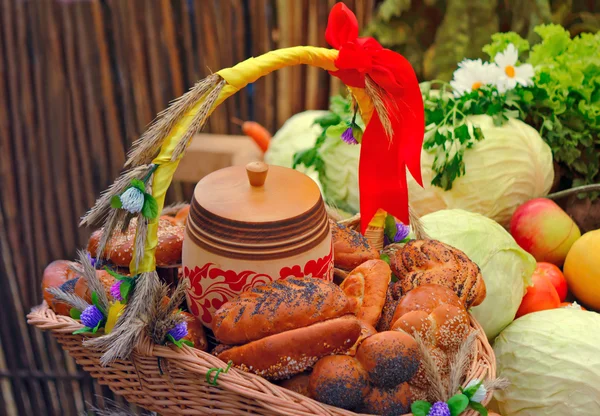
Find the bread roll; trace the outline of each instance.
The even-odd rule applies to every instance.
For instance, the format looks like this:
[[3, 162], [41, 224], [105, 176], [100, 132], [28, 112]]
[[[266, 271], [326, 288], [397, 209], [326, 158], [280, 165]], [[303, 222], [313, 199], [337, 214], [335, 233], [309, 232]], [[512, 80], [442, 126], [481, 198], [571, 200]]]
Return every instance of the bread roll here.
[[469, 316], [455, 294], [449, 289], [436, 285], [424, 285], [412, 290], [399, 301], [391, 329], [400, 330], [412, 335], [417, 332], [427, 345], [439, 347], [445, 350], [451, 350], [459, 347], [471, 331]]
[[463, 343], [471, 331], [469, 318], [464, 308], [451, 305], [441, 305], [430, 314], [430, 318], [433, 324], [432, 326], [434, 331], [435, 345], [444, 350], [455, 350]]
[[413, 336], [418, 333], [422, 340], [431, 345], [434, 345], [435, 341], [433, 338], [434, 334], [432, 327], [432, 322], [429, 318], [429, 313], [422, 311], [412, 311], [405, 314], [392, 324], [391, 330], [401, 330]]
[[283, 381], [280, 385], [282, 387], [300, 394], [307, 397], [311, 397], [309, 391], [309, 385], [310, 373], [305, 372], [296, 375], [289, 379]]
[[[90, 304], [92, 303], [91, 296], [91, 291], [89, 288], [88, 283], [86, 278], [82, 276], [77, 281], [75, 285], [74, 290], [75, 294]], [[96, 274], [103, 286], [105, 291], [111, 300], [110, 291], [111, 286], [115, 283], [116, 279], [105, 270], [96, 270]]]
[[363, 401], [363, 406], [360, 412], [385, 416], [399, 416], [410, 412], [410, 407], [413, 401], [412, 393], [411, 389], [407, 383], [402, 383], [389, 389], [373, 386]]
[[194, 348], [204, 351], [206, 351], [208, 347], [208, 343], [204, 329], [204, 327], [200, 321], [196, 317], [189, 313], [185, 312], [180, 312], [184, 317], [187, 324], [188, 334], [183, 338], [190, 341], [194, 343]]
[[391, 270], [388, 264], [382, 260], [369, 260], [356, 268], [346, 277], [340, 286], [353, 305], [353, 309], [359, 319], [372, 326], [376, 326], [381, 316], [386, 299], [387, 288], [391, 280]]
[[289, 278], [256, 287], [241, 294], [223, 305], [215, 314], [212, 328], [215, 336], [220, 342], [227, 344], [240, 344], [293, 329], [305, 327], [312, 324], [345, 315], [352, 312], [351, 305], [343, 291], [334, 283], [314, 278]]
[[355, 355], [358, 348], [363, 341], [370, 336], [376, 334], [377, 330], [372, 326], [368, 324], [361, 320], [359, 320], [361, 328], [361, 332], [359, 337], [354, 345], [348, 350], [348, 355], [353, 356]]
[[437, 284], [424, 284], [411, 290], [399, 300], [392, 321], [392, 325], [401, 317], [412, 311], [423, 311], [429, 314], [438, 306], [446, 304], [462, 307], [463, 304], [453, 290]]
[[[183, 239], [185, 227], [182, 225], [173, 225], [171, 221], [161, 217], [159, 220], [158, 231], [158, 243], [155, 253], [156, 263], [157, 267], [169, 267], [181, 264]], [[137, 223], [137, 219], [135, 217], [130, 223], [125, 233], [115, 233], [108, 242], [104, 250], [102, 257], [107, 259], [113, 264], [120, 267], [128, 267], [132, 259], [134, 246], [134, 242]], [[90, 253], [92, 257], [97, 257], [97, 251], [99, 242], [102, 236], [103, 230], [102, 229], [93, 233], [89, 240], [87, 249]]]
[[370, 246], [369, 242], [362, 234], [334, 221], [330, 221], [334, 250], [334, 264], [336, 268], [347, 270], [351, 270], [368, 260], [376, 259], [380, 258], [378, 251]]
[[323, 403], [337, 407], [350, 410], [354, 409], [360, 406], [368, 390], [368, 385], [367, 374], [358, 361], [353, 357], [338, 355], [323, 357], [315, 365], [309, 380], [309, 390], [310, 396]]
[[395, 283], [389, 283], [386, 293], [386, 299], [384, 305], [382, 309], [382, 314], [378, 323], [376, 329], [380, 332], [386, 331], [390, 329], [392, 325], [396, 307], [397, 307], [397, 299], [395, 299], [393, 295]]
[[401, 249], [395, 252], [391, 258], [392, 270], [398, 278], [404, 294], [418, 286], [429, 283], [439, 284], [453, 290], [467, 309], [480, 304], [484, 300], [486, 293], [485, 285], [479, 267], [473, 262], [460, 250], [435, 240], [411, 240]]
[[225, 362], [232, 361], [234, 365], [245, 371], [251, 372], [271, 380], [278, 380], [285, 379], [302, 372], [314, 365], [319, 359], [327, 355], [345, 353], [356, 341], [360, 335], [361, 329], [358, 319], [352, 315], [347, 316], [316, 323], [312, 325], [275, 334], [241, 346], [237, 346], [222, 352], [217, 356]]
[[409, 335], [403, 332], [391, 331], [386, 331], [371, 336], [362, 342], [357, 352], [356, 357], [368, 374], [370, 382], [376, 386], [386, 388], [391, 388], [396, 386], [400, 383], [407, 382], [414, 376], [419, 366], [420, 356], [416, 341]]
[[65, 260], [56, 260], [47, 265], [43, 273], [42, 284], [42, 288], [43, 298], [54, 312], [61, 315], [69, 315], [71, 307], [64, 303], [55, 301], [54, 297], [46, 289], [53, 287], [61, 287], [65, 292], [74, 293], [74, 287], [77, 281], [75, 280], [78, 276], [70, 269], [75, 263]]
[[187, 205], [181, 208], [177, 213], [174, 218], [176, 222], [177, 223], [185, 226], [186, 224], [190, 209], [190, 204], [187, 204]]

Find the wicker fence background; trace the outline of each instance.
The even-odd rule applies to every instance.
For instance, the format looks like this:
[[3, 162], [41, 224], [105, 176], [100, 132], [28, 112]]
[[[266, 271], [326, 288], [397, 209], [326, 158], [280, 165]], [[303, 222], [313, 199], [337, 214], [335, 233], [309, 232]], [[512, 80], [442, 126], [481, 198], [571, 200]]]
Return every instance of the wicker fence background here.
[[[42, 299], [39, 281], [45, 265], [55, 259], [73, 257], [76, 249], [84, 245], [90, 230], [77, 229], [78, 219], [119, 172], [126, 151], [157, 112], [201, 78], [212, 72], [275, 48], [306, 44], [325, 46], [324, 35], [328, 12], [335, 0], [0, 0], [0, 379], [0, 415], [78, 415], [89, 411], [89, 405], [103, 407], [111, 394], [80, 371], [48, 335], [26, 326], [25, 313]], [[326, 108], [330, 90], [338, 88], [324, 71], [301, 67], [283, 70], [255, 83], [222, 106], [209, 121], [208, 133], [240, 133], [239, 128], [229, 122], [231, 116], [259, 121], [273, 131], [293, 113], [309, 108]], [[344, 0], [356, 13], [362, 26], [369, 20], [376, 0]], [[191, 185], [175, 184], [170, 192], [170, 200], [188, 199]]]

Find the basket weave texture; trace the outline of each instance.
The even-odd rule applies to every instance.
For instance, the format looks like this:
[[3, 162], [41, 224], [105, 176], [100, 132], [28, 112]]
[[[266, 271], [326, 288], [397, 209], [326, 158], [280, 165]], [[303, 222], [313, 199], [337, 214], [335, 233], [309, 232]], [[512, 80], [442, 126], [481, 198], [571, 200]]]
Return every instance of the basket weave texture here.
[[[218, 386], [212, 386], [204, 379], [210, 368], [226, 368], [227, 364], [209, 353], [185, 346], [180, 348], [155, 345], [147, 338], [142, 339], [129, 360], [119, 360], [105, 367], [100, 365], [101, 352], [89, 349], [82, 345], [83, 336], [71, 334], [82, 327], [81, 323], [69, 317], [55, 314], [45, 302], [32, 310], [28, 316], [28, 323], [44, 330], [50, 330], [63, 347], [80, 365], [103, 385], [107, 385], [110, 389], [130, 402], [163, 415], [304, 415], [356, 415], [356, 413], [326, 405], [276, 385], [256, 375], [232, 368], [226, 373], [221, 373], [218, 378]], [[475, 379], [495, 378], [496, 369], [494, 353], [480, 325], [474, 318], [470, 317], [472, 327], [480, 332], [475, 343], [476, 353], [469, 370], [465, 383]], [[463, 416], [477, 416], [476, 412], [468, 409]], [[490, 392], [482, 404], [487, 404], [491, 398]]]

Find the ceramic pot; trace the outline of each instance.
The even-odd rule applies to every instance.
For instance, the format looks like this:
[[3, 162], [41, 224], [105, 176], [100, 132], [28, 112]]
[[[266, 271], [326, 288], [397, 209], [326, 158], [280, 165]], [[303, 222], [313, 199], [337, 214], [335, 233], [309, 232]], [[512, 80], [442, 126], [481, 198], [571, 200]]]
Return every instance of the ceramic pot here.
[[256, 286], [287, 277], [313, 277], [333, 280], [333, 262], [332, 243], [328, 217], [317, 184], [307, 176], [292, 169], [255, 162], [244, 167], [234, 166], [214, 172], [204, 178], [197, 184], [191, 204], [183, 245], [183, 277], [189, 280], [187, 299], [189, 310], [205, 325], [210, 327], [214, 312], [233, 297]]

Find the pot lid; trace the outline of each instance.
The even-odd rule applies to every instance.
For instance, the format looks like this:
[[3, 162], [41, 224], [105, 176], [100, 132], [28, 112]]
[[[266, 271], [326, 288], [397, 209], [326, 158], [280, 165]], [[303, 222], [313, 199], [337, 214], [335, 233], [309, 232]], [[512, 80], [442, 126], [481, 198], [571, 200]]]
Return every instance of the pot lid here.
[[203, 178], [197, 185], [194, 192], [194, 201], [205, 210], [214, 215], [237, 222], [258, 223], [276, 222], [300, 216], [313, 208], [318, 204], [322, 204], [321, 194], [318, 185], [309, 177], [304, 174], [293, 169], [272, 165], [261, 162], [253, 162], [245, 166], [233, 166], [216, 171]]

